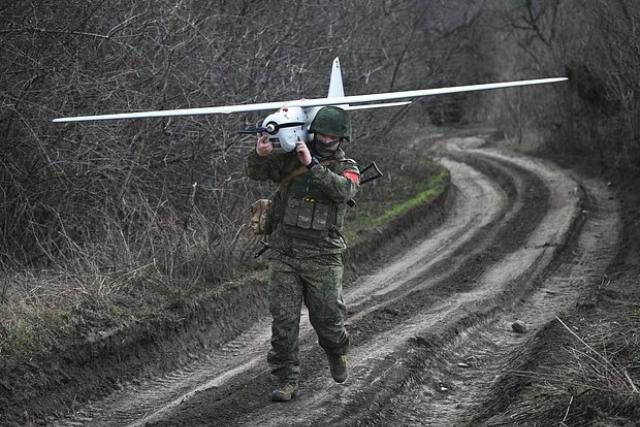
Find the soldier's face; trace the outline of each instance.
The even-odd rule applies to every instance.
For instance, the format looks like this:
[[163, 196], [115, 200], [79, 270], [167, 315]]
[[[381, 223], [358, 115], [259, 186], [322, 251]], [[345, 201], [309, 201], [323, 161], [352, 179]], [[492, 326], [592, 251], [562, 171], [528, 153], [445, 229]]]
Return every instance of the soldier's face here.
[[322, 144], [323, 147], [329, 150], [334, 151], [337, 149], [341, 139], [339, 136], [329, 135], [318, 133], [317, 136], [318, 141]]

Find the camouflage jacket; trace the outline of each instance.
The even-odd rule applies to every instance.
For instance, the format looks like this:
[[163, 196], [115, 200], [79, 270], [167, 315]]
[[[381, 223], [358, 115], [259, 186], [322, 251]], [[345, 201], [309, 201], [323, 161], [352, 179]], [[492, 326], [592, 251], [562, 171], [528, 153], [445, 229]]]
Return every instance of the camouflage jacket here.
[[295, 152], [274, 154], [264, 157], [259, 157], [253, 149], [247, 159], [246, 173], [250, 178], [263, 181], [270, 180], [280, 184], [278, 189], [272, 198], [273, 203], [271, 218], [273, 230], [269, 240], [270, 246], [279, 253], [298, 258], [329, 254], [342, 253], [347, 247], [341, 232], [348, 201], [354, 197], [358, 189], [358, 185], [342, 175], [347, 171], [359, 173], [356, 163], [352, 160], [346, 159], [343, 150], [338, 150], [333, 159], [315, 166], [292, 178], [288, 178], [291, 174], [302, 166]]

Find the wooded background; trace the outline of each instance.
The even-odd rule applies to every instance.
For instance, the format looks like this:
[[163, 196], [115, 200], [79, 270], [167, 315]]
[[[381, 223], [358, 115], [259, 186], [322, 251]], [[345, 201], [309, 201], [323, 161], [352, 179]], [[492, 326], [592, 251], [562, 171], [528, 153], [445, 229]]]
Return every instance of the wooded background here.
[[[246, 229], [247, 204], [269, 191], [244, 177], [243, 162], [255, 139], [238, 135], [237, 131], [262, 119], [260, 114], [60, 124], [50, 122], [55, 117], [157, 109], [170, 109], [318, 97], [326, 95], [331, 60], [340, 57], [347, 94], [356, 94], [569, 75], [569, 84], [486, 93], [425, 98], [406, 108], [353, 112], [355, 136], [348, 155], [364, 162], [375, 159], [390, 171], [396, 166], [392, 155], [404, 142], [396, 130], [412, 125], [426, 133], [435, 125], [481, 122], [498, 127], [516, 144], [529, 137], [544, 142], [547, 155], [571, 162], [596, 161], [599, 168], [636, 167], [639, 163], [640, 3], [632, 0], [415, 0], [393, 1], [361, 0], [224, 1], [150, 0], [13, 0], [0, 5], [0, 267], [7, 283], [28, 272], [53, 286], [74, 283], [74, 292], [107, 293], [138, 282], [186, 283], [227, 280], [247, 258], [252, 245]], [[6, 302], [12, 292], [5, 283], [0, 296]]]

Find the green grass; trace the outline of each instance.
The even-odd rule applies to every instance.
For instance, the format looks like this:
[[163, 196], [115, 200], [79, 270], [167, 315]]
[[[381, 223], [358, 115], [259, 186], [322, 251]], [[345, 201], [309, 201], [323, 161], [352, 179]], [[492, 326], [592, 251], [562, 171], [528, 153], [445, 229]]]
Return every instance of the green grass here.
[[443, 171], [439, 174], [428, 178], [426, 182], [426, 188], [418, 193], [414, 196], [402, 202], [389, 206], [386, 212], [380, 216], [368, 220], [368, 225], [373, 227], [381, 225], [417, 206], [425, 203], [431, 200], [437, 196], [443, 191], [444, 179], [446, 175], [446, 171]]
[[[416, 207], [428, 202], [442, 193], [448, 172], [444, 167], [431, 160], [420, 159], [408, 165], [390, 181], [380, 183], [372, 193], [367, 195], [367, 200], [359, 200], [357, 210], [348, 218], [347, 235], [350, 244], [358, 240], [357, 236], [367, 230], [378, 227]], [[366, 194], [370, 189], [363, 187], [361, 192]]]
[[20, 311], [16, 312], [14, 317], [3, 325], [0, 325], [0, 355], [19, 354], [26, 354], [50, 342], [55, 341], [55, 337], [66, 334], [72, 327], [72, 315], [70, 309], [63, 307], [51, 307], [37, 312], [33, 311], [28, 313]]
[[9, 353], [25, 353], [29, 352], [35, 348], [39, 342], [36, 335], [30, 326], [23, 324], [11, 324], [0, 331], [1, 335], [0, 340], [0, 355], [5, 355]]
[[123, 313], [122, 314], [122, 309], [116, 305], [112, 305], [110, 308], [110, 311], [112, 316], [117, 318], [122, 317]]

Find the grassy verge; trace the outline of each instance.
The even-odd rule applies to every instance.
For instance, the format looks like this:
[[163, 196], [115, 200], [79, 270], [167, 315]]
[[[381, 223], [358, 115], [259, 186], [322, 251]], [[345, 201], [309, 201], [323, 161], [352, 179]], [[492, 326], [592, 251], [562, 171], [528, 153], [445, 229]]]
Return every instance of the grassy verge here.
[[349, 214], [346, 236], [351, 244], [356, 243], [369, 231], [383, 225], [407, 212], [413, 208], [428, 202], [438, 196], [444, 191], [446, 179], [448, 172], [444, 167], [430, 159], [414, 158], [408, 164], [404, 164], [399, 175], [389, 180], [378, 183], [376, 187], [371, 189], [363, 186], [357, 202], [357, 208]]

